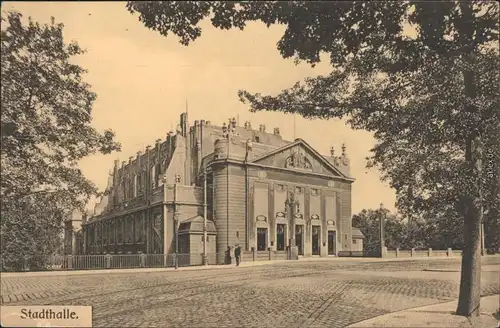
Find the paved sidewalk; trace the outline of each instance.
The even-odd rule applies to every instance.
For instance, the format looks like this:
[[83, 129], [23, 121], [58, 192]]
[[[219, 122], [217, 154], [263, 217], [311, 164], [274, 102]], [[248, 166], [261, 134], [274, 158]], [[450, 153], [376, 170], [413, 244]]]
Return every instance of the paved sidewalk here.
[[465, 317], [454, 315], [457, 305], [457, 301], [448, 302], [391, 313], [370, 319], [348, 326], [350, 328], [373, 327], [441, 327], [480, 328], [494, 328], [499, 327], [500, 321], [494, 317], [499, 312], [500, 298], [500, 294], [483, 297], [481, 299], [481, 313], [479, 317], [469, 319]]
[[[119, 269], [80, 270], [68, 271], [49, 271], [27, 272], [4, 272], [0, 273], [0, 277], [4, 278], [11, 277], [55, 276], [80, 275], [105, 274], [136, 273], [182, 271], [200, 270], [221, 269], [228, 269], [236, 267], [234, 263], [230, 265], [216, 265], [198, 266], [180, 267], [176, 269], [172, 267], [166, 268], [141, 268]], [[319, 261], [344, 262], [359, 262], [363, 263], [380, 262], [397, 262], [414, 261], [437, 260], [451, 260], [459, 258], [461, 256], [441, 257], [418, 257], [396, 258], [373, 258], [351, 257], [317, 257], [299, 258], [298, 262], [315, 262]], [[289, 263], [294, 261], [286, 260], [272, 260], [252, 261], [243, 259], [239, 266], [244, 267], [270, 265], [278, 263]], [[489, 257], [500, 257], [497, 254]]]

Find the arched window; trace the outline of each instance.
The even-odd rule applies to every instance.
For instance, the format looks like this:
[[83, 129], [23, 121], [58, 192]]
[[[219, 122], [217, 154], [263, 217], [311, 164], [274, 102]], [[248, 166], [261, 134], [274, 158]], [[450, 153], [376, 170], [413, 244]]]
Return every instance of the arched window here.
[[128, 200], [129, 198], [128, 179], [127, 181], [126, 177], [123, 183], [123, 188], [124, 200]]
[[155, 176], [155, 187], [158, 187], [160, 184], [161, 165], [158, 163], [157, 165], [156, 163]]
[[155, 165], [151, 167], [150, 172], [150, 182], [151, 188], [155, 188], [156, 186], [156, 181], [155, 183], [156, 177], [156, 167]]
[[137, 197], [138, 193], [137, 188], [137, 176], [135, 173], [133, 176], [133, 187], [132, 191], [133, 189], [132, 195], [133, 193], [133, 197]]

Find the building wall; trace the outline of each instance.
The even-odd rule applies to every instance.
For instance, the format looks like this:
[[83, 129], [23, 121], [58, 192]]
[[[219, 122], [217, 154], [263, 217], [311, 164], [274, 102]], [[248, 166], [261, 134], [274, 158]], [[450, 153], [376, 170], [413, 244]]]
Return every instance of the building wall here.
[[[190, 237], [190, 254], [199, 255], [203, 254], [203, 234], [199, 233], [201, 234], [191, 234]], [[207, 248], [207, 254], [215, 254], [217, 245], [216, 240], [216, 236], [212, 234], [209, 234], [208, 237], [206, 246]]]
[[[165, 238], [167, 238], [167, 245], [169, 245], [167, 252], [169, 254], [175, 253], [176, 249], [175, 241], [174, 212], [174, 207], [171, 203], [167, 207], [167, 230], [165, 234]], [[187, 204], [177, 204], [176, 208], [179, 213], [179, 225], [184, 221], [191, 218], [202, 214], [199, 213], [203, 210], [199, 205]]]
[[343, 251], [349, 251], [351, 246], [352, 234], [352, 228], [351, 205], [351, 194], [350, 185], [342, 182], [341, 186], [342, 190], [338, 194], [338, 199], [337, 203], [339, 207], [340, 211], [339, 224], [340, 231], [342, 235], [342, 239], [341, 246]]
[[[288, 190], [297, 192], [297, 186], [300, 192], [296, 197], [301, 205], [299, 211], [306, 220], [298, 220], [297, 224], [304, 224], [304, 256], [312, 255], [312, 226], [320, 226], [321, 230], [319, 240], [320, 254], [326, 257], [328, 250], [328, 231], [336, 231], [336, 252], [351, 249], [350, 190], [341, 189], [342, 183], [329, 183], [323, 179], [300, 177], [293, 173], [285, 174], [277, 174], [272, 170], [249, 168], [248, 211], [248, 223], [245, 223], [245, 170], [243, 166], [230, 165], [229, 174], [229, 201], [227, 201], [227, 171], [225, 165], [220, 165], [214, 171], [214, 197], [215, 221], [218, 232], [218, 252], [225, 251], [228, 245], [232, 247], [237, 244], [246, 245], [247, 250], [257, 247], [257, 227], [267, 228], [268, 247], [276, 251], [276, 228], [278, 223], [288, 225], [288, 218], [280, 218], [278, 213], [285, 211], [285, 202]], [[245, 229], [248, 224], [248, 243], [245, 243]], [[287, 229], [285, 234], [287, 242], [291, 232]], [[307, 220], [314, 215], [318, 215], [318, 220]], [[349, 243], [343, 243], [343, 239], [347, 234]], [[227, 211], [229, 206], [229, 228], [228, 230]], [[282, 180], [268, 179], [278, 177]]]
[[[227, 158], [241, 162], [228, 164], [220, 161], [212, 166], [208, 183], [208, 219], [214, 220], [218, 233], [215, 251], [222, 253], [230, 246], [241, 245], [246, 251], [256, 246], [256, 227], [266, 227], [268, 234], [267, 242], [269, 247], [276, 249], [276, 224], [288, 224], [289, 218], [277, 214], [285, 211], [284, 203], [288, 191], [293, 191], [301, 204], [299, 210], [304, 220], [296, 222], [304, 225], [304, 255], [311, 255], [312, 226], [319, 226], [321, 231], [319, 236], [321, 255], [327, 254], [328, 231], [336, 231], [336, 252], [353, 248], [351, 229], [351, 183], [331, 176], [335, 174], [332, 164], [341, 172], [349, 172], [349, 160], [343, 153], [341, 157], [326, 157], [318, 154], [301, 140], [296, 140], [292, 146], [275, 152], [273, 150], [291, 143], [282, 139], [277, 128], [269, 134], [261, 124], [258, 131], [251, 128], [247, 121], [244, 127], [233, 126], [230, 139], [223, 138], [222, 128], [203, 121], [195, 121], [194, 127], [189, 127], [187, 113], [182, 113], [177, 134], [169, 133], [165, 140], [157, 140], [154, 145], [123, 162], [116, 161], [108, 182], [108, 193], [96, 207], [96, 213], [84, 227], [84, 242], [87, 253], [122, 252], [175, 253], [175, 234], [172, 186], [175, 182], [176, 174], [180, 176], [177, 208], [180, 213], [180, 222], [197, 215], [203, 216], [203, 180], [200, 176], [202, 165]], [[292, 169], [286, 161], [298, 150], [305, 157], [310, 174]], [[245, 159], [250, 161], [257, 160], [261, 167], [247, 166], [248, 178], [243, 163]], [[144, 233], [144, 241], [139, 239], [138, 226]], [[118, 237], [125, 238], [124, 233], [128, 239], [120, 243], [115, 242]], [[287, 242], [292, 232], [287, 229], [285, 233]], [[163, 187], [162, 176], [166, 177], [167, 186]], [[247, 146], [247, 140], [253, 140], [253, 147]], [[308, 221], [315, 214], [318, 220]]]
[[214, 211], [213, 215], [215, 224], [218, 232], [217, 239], [217, 252], [224, 252], [228, 246], [233, 247], [237, 244], [245, 245], [245, 186], [244, 169], [240, 167], [230, 166], [228, 175], [227, 167], [220, 166], [213, 169], [214, 203]]
[[352, 246], [350, 250], [351, 251], [363, 251], [363, 239], [361, 238], [353, 238], [352, 241]]

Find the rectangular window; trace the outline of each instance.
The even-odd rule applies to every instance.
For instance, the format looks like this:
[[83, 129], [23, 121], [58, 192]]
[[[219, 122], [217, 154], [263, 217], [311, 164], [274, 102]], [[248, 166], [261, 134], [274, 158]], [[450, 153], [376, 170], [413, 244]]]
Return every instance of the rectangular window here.
[[109, 225], [109, 244], [113, 245], [114, 243], [115, 245], [115, 220], [110, 220]]
[[267, 228], [257, 228], [257, 250], [260, 251], [265, 251], [267, 247]]
[[118, 244], [122, 244], [123, 242], [123, 222], [124, 224], [123, 218], [121, 218], [115, 220], [116, 236], [116, 243]]
[[143, 243], [144, 227], [144, 219], [141, 212], [135, 219], [135, 223], [134, 225], [135, 231], [135, 243]]
[[303, 187], [295, 187], [295, 191], [297, 194], [301, 194], [303, 189], [301, 188]]
[[126, 234], [126, 242], [129, 243], [133, 243], [134, 234], [133, 225], [133, 217], [127, 217], [125, 222], [126, 222], [125, 228]]
[[319, 193], [318, 189], [313, 189], [315, 188], [311, 189], [311, 195], [318, 195]]
[[357, 243], [357, 240], [356, 239], [352, 239], [352, 243], [355, 244]]
[[276, 247], [277, 246], [277, 251], [281, 251], [285, 250], [285, 224], [277, 224]]
[[103, 245], [107, 245], [108, 243], [108, 228], [109, 222], [107, 221], [103, 221], [103, 229], [102, 233], [103, 239]]

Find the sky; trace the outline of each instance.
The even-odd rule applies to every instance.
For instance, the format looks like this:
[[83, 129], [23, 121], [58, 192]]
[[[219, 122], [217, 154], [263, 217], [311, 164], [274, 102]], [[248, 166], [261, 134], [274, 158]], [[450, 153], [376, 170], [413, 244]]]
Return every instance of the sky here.
[[[93, 155], [81, 161], [80, 167], [84, 174], [102, 190], [106, 187], [108, 173], [115, 159], [126, 160], [148, 145], [153, 145], [156, 139], [165, 138], [169, 130], [178, 124], [180, 114], [188, 107], [190, 123], [203, 119], [219, 125], [230, 117], [239, 116], [239, 122], [251, 121], [254, 128], [264, 123], [269, 131], [278, 126], [284, 139], [294, 140], [293, 116], [277, 113], [250, 113], [248, 106], [239, 101], [237, 94], [239, 89], [273, 95], [305, 78], [329, 73], [332, 67], [325, 60], [314, 68], [306, 64], [295, 65], [292, 59], [286, 60], [281, 57], [276, 46], [284, 31], [282, 26], [267, 27], [259, 23], [249, 24], [244, 31], [237, 30], [223, 31], [211, 27], [209, 23], [203, 24], [202, 36], [187, 47], [181, 45], [175, 35], [164, 37], [140, 23], [137, 16], [126, 11], [125, 2], [3, 2], [2, 11], [14, 10], [41, 23], [50, 23], [51, 16], [64, 25], [64, 37], [66, 42], [74, 40], [87, 50], [86, 54], [75, 58], [75, 62], [89, 71], [84, 78], [98, 95], [92, 114], [93, 118], [92, 125], [99, 131], [109, 128], [115, 131], [117, 140], [122, 143], [122, 152], [109, 155]], [[381, 181], [379, 172], [375, 169], [365, 169], [366, 159], [375, 143], [372, 133], [364, 131], [354, 131], [341, 120], [307, 120], [296, 116], [295, 135], [303, 139], [325, 156], [332, 145], [340, 155], [342, 142], [346, 144], [346, 150], [351, 162], [351, 174], [356, 179], [352, 188], [352, 214], [357, 213], [366, 208], [378, 208], [382, 202], [389, 210], [394, 211], [395, 191]]]

